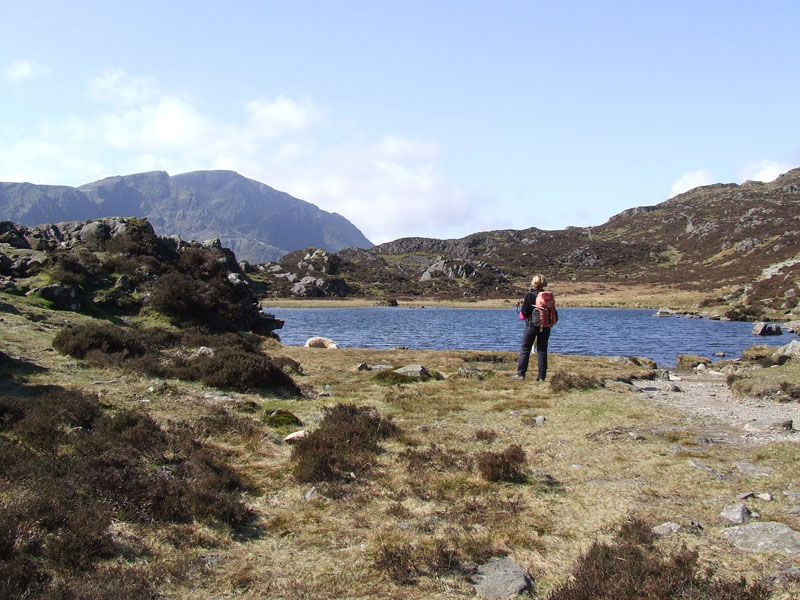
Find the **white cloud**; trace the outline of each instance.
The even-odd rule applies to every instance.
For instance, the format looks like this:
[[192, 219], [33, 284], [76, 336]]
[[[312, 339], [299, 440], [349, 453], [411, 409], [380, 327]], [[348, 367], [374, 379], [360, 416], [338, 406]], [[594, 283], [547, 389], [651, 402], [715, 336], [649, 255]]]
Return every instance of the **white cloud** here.
[[440, 166], [441, 152], [437, 142], [395, 134], [369, 139], [348, 130], [346, 140], [324, 145], [322, 136], [336, 128], [323, 110], [308, 99], [295, 99], [284, 96], [250, 101], [234, 118], [221, 122], [189, 100], [161, 92], [151, 79], [131, 76], [120, 70], [110, 70], [91, 81], [90, 92], [101, 105], [90, 113], [58, 116], [41, 121], [26, 139], [0, 138], [0, 181], [25, 180], [36, 183], [78, 185], [111, 175], [162, 169], [173, 174], [200, 169], [231, 169], [349, 219], [373, 241], [378, 243], [405, 236], [458, 237], [483, 229], [494, 219], [489, 199], [463, 193], [447, 181]]
[[708, 185], [715, 183], [715, 179], [708, 171], [702, 170], [696, 170], [684, 174], [672, 184], [670, 192], [670, 198], [700, 186]]
[[742, 169], [740, 181], [750, 180], [754, 181], [767, 182], [773, 181], [780, 175], [791, 169], [792, 165], [769, 160], [764, 160], [756, 161], [749, 163]]
[[39, 64], [32, 61], [22, 60], [15, 60], [6, 70], [6, 78], [11, 81], [20, 81], [30, 79], [45, 77], [49, 75], [50, 71], [48, 67]]
[[155, 96], [155, 82], [149, 77], [133, 77], [121, 69], [108, 69], [90, 81], [90, 91], [95, 100], [108, 101], [127, 106], [149, 101]]
[[356, 225], [374, 244], [408, 236], [439, 237], [460, 237], [472, 231], [470, 224], [486, 218], [481, 209], [490, 205], [486, 200], [465, 194], [446, 182], [437, 164], [438, 150], [436, 143], [393, 136], [388, 136], [368, 144], [340, 146], [327, 149], [318, 155], [317, 159], [280, 172], [264, 173], [264, 180], [271, 185], [319, 206], [323, 209], [341, 214]]
[[305, 131], [321, 117], [322, 111], [309, 100], [299, 102], [283, 96], [279, 96], [273, 100], [266, 100], [262, 99], [249, 102], [246, 107], [249, 117], [248, 129], [269, 137], [274, 137], [285, 133]]

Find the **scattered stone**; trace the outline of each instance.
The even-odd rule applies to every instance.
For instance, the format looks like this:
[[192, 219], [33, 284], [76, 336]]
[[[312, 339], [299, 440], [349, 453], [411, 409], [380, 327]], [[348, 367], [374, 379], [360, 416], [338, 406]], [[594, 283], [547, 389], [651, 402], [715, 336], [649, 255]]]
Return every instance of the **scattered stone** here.
[[300, 430], [287, 435], [284, 439], [284, 443], [289, 444], [294, 444], [303, 439], [309, 434], [304, 430]]
[[509, 558], [498, 558], [481, 565], [474, 577], [477, 582], [475, 586], [477, 594], [482, 598], [491, 599], [504, 598], [511, 595], [519, 595], [532, 591], [534, 581], [529, 573]]
[[162, 380], [157, 380], [150, 385], [147, 389], [147, 393], [158, 393], [165, 390], [167, 386], [166, 382]]
[[726, 507], [720, 514], [720, 516], [734, 523], [743, 523], [752, 518], [758, 518], [759, 515], [750, 511], [744, 504], [734, 504]]
[[670, 391], [676, 393], [681, 393], [684, 391], [680, 387], [676, 385], [672, 385], [670, 388]]
[[768, 502], [771, 502], [773, 499], [772, 495], [768, 493], [760, 493], [755, 495], [755, 497]]
[[734, 546], [742, 550], [756, 552], [774, 552], [796, 556], [800, 556], [800, 533], [781, 523], [775, 522], [751, 523], [750, 524], [724, 529], [723, 533]]
[[408, 365], [394, 370], [394, 372], [403, 375], [411, 377], [418, 377], [425, 378], [430, 377], [430, 373], [424, 366], [420, 365]]
[[373, 369], [367, 364], [368, 363], [363, 362], [356, 365], [355, 366], [352, 370], [357, 371], [369, 371]]
[[535, 417], [534, 422], [536, 426], [542, 426], [545, 424], [546, 420], [545, 416], [541, 415], [539, 415]]
[[744, 474], [753, 477], [768, 477], [770, 476], [775, 472], [771, 467], [761, 466], [745, 461], [740, 461], [735, 463], [737, 469]]
[[201, 355], [208, 356], [214, 356], [216, 351], [212, 348], [205, 346], [201, 346], [196, 350], [196, 355], [201, 356]]
[[628, 434], [631, 439], [635, 441], [643, 441], [647, 439], [644, 436], [639, 433], [635, 431], [630, 431]]
[[794, 515], [800, 515], [800, 506], [797, 506], [792, 508], [787, 511], [787, 514]]
[[665, 536], [671, 534], [678, 533], [682, 529], [680, 525], [676, 523], [672, 522], [666, 522], [662, 524], [652, 528], [653, 533], [659, 536]]
[[309, 502], [313, 500], [317, 497], [318, 493], [316, 488], [317, 487], [313, 486], [304, 494], [304, 497], [305, 501]]
[[718, 352], [713, 355], [718, 358], [722, 358], [726, 356], [727, 355], [723, 352]]
[[742, 500], [745, 500], [756, 496], [754, 492], [746, 492], [739, 495], [738, 498]]
[[379, 364], [377, 365], [372, 365], [370, 370], [377, 371], [389, 370], [394, 369], [392, 365], [383, 364]]

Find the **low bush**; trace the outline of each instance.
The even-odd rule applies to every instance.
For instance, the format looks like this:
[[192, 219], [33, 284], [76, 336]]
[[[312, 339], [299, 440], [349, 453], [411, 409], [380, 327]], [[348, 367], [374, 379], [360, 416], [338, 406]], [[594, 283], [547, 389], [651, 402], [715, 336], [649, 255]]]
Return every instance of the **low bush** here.
[[635, 520], [624, 524], [609, 544], [595, 542], [579, 560], [572, 572], [570, 579], [548, 596], [548, 600], [617, 600], [623, 598], [646, 598], [650, 600], [766, 600], [769, 596], [769, 588], [759, 583], [748, 585], [745, 580], [733, 581], [714, 580], [712, 571], [701, 571], [697, 563], [698, 554], [684, 547], [671, 556], [663, 556], [654, 545], [655, 537], [649, 527], [642, 521]]
[[303, 422], [295, 415], [289, 411], [283, 410], [270, 410], [264, 413], [263, 421], [266, 425], [274, 429], [287, 429], [293, 427], [299, 427], [303, 425]]
[[526, 465], [526, 455], [523, 449], [519, 445], [513, 444], [501, 452], [486, 452], [479, 455], [478, 460], [478, 468], [480, 473], [487, 481], [494, 482], [498, 482], [502, 481], [516, 483], [524, 482], [527, 478], [524, 469]]
[[326, 409], [319, 427], [297, 443], [293, 449], [292, 456], [295, 477], [301, 482], [324, 482], [347, 481], [352, 479], [351, 473], [357, 476], [368, 471], [374, 460], [375, 455], [381, 450], [378, 441], [398, 434], [398, 428], [388, 419], [381, 417], [373, 407], [361, 407], [351, 404], [341, 404]]
[[235, 418], [216, 411], [189, 426], [173, 425], [165, 430], [144, 412], [123, 410], [110, 414], [103, 410], [97, 397], [52, 386], [33, 390], [25, 397], [0, 397], [0, 487], [5, 491], [0, 506], [0, 598], [151, 598], [154, 594], [152, 579], [159, 576], [124, 568], [119, 573], [118, 595], [96, 578], [103, 560], [120, 555], [124, 550], [113, 540], [109, 528], [113, 519], [138, 522], [226, 524], [235, 528], [251, 522], [252, 515], [241, 499], [248, 485], [227, 462], [221, 451], [198, 441], [198, 427], [248, 434]]
[[[128, 330], [106, 322], [93, 322], [61, 330], [54, 339], [53, 346], [57, 351], [79, 358], [84, 358], [96, 366], [107, 367], [120, 367], [157, 377], [172, 377], [193, 381], [200, 381], [211, 387], [244, 391], [256, 389], [270, 389], [293, 395], [300, 394], [299, 389], [291, 377], [276, 365], [271, 358], [262, 352], [259, 345], [237, 334], [211, 334], [195, 331], [179, 332], [156, 328]], [[202, 346], [212, 348], [213, 352], [200, 354], [187, 352], [185, 348], [198, 348]]]
[[596, 388], [600, 386], [600, 381], [593, 377], [580, 374], [571, 374], [559, 371], [554, 373], [550, 378], [550, 386], [551, 390], [558, 393], [573, 390], [583, 390]]

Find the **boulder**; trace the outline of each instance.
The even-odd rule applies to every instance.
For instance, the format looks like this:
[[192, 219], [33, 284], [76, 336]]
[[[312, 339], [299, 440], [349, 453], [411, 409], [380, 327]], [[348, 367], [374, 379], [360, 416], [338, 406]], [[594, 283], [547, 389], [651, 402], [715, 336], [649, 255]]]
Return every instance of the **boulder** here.
[[46, 300], [51, 301], [58, 309], [73, 311], [79, 311], [81, 308], [81, 295], [79, 289], [75, 286], [70, 284], [54, 283], [38, 289], [39, 295]]
[[511, 559], [506, 557], [492, 560], [480, 566], [475, 576], [477, 594], [482, 598], [490, 599], [503, 598], [513, 595], [520, 595], [532, 591], [534, 581], [530, 574]]
[[394, 370], [394, 372], [403, 375], [411, 377], [420, 377], [425, 378], [430, 377], [430, 373], [424, 366], [420, 365], [408, 365]]
[[782, 329], [778, 324], [765, 322], [758, 322], [754, 324], [752, 334], [761, 336], [778, 335], [782, 335]]
[[788, 356], [794, 358], [800, 358], [800, 341], [794, 340], [785, 345], [778, 348], [775, 354], [779, 356]]
[[652, 528], [653, 533], [658, 536], [665, 536], [671, 534], [677, 533], [682, 529], [680, 525], [674, 522], [666, 522], [662, 524]]
[[773, 552], [795, 556], [800, 556], [800, 532], [795, 531], [785, 524], [776, 522], [763, 522], [750, 524], [724, 529], [723, 533], [734, 546], [742, 550], [756, 552]]
[[300, 430], [289, 434], [285, 437], [283, 441], [287, 444], [293, 444], [304, 438], [309, 434], [304, 430]]
[[338, 345], [332, 340], [330, 338], [322, 337], [316, 336], [318, 337], [312, 337], [307, 340], [304, 347], [314, 348], [339, 349]]
[[726, 507], [720, 514], [720, 516], [729, 521], [736, 523], [742, 523], [752, 518], [756, 518], [760, 515], [753, 513], [743, 504], [734, 504]]

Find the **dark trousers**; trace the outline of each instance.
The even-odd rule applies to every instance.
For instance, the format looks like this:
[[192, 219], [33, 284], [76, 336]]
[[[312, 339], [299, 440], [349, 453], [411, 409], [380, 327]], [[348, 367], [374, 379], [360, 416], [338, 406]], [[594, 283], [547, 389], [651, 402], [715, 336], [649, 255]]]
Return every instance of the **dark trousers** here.
[[523, 335], [518, 362], [517, 371], [517, 376], [525, 376], [529, 366], [530, 353], [535, 341], [537, 346], [537, 355], [538, 369], [537, 380], [545, 380], [547, 369], [547, 356], [548, 344], [550, 333], [550, 328], [529, 327], [526, 323]]

